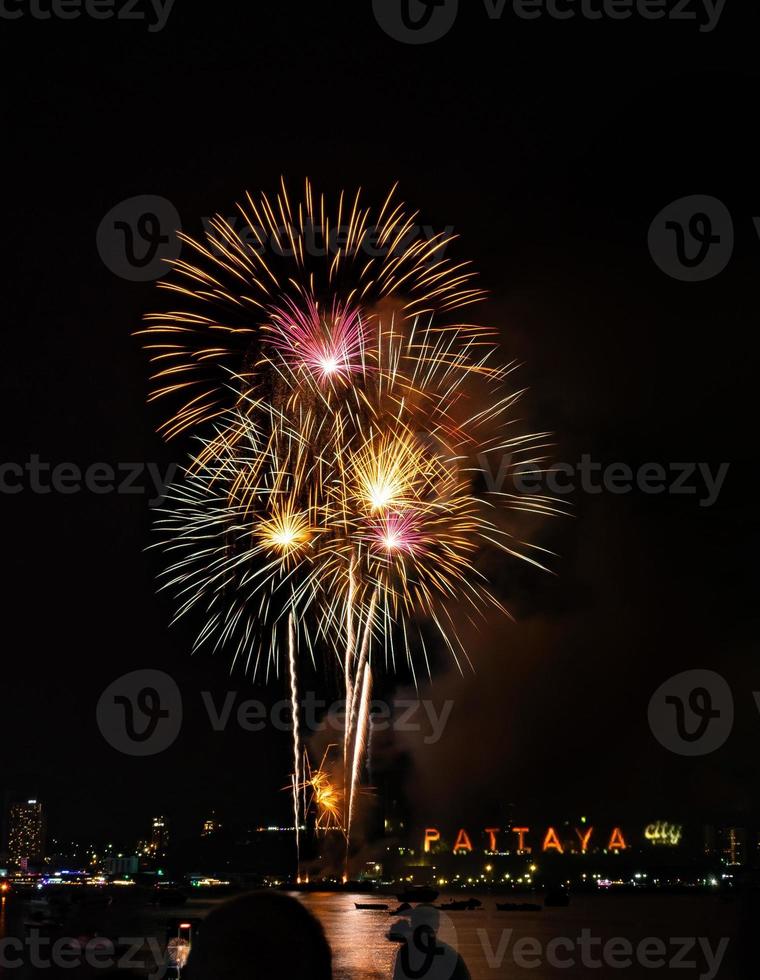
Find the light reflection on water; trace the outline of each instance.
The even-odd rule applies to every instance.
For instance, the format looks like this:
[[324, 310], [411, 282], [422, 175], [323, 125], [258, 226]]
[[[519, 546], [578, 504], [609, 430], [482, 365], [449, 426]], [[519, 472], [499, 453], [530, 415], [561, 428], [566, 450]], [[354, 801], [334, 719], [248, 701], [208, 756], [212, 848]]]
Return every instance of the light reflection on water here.
[[[592, 970], [583, 964], [577, 945], [574, 954], [574, 963], [561, 969], [546, 962], [545, 949], [552, 939], [565, 938], [576, 944], [584, 928], [603, 943], [615, 938], [625, 938], [635, 946], [643, 939], [655, 936], [669, 946], [668, 958], [674, 956], [673, 937], [705, 937], [716, 950], [721, 937], [729, 938], [728, 951], [717, 974], [717, 980], [732, 980], [740, 975], [737, 929], [741, 914], [745, 916], [745, 928], [750, 928], [753, 945], [760, 930], [760, 922], [749, 921], [760, 914], [756, 907], [748, 918], [738, 899], [712, 895], [641, 895], [574, 896], [570, 907], [523, 913], [498, 912], [495, 896], [479, 896], [484, 907], [475, 911], [443, 913], [440, 938], [458, 950], [467, 964], [473, 980], [575, 980], [593, 975], [594, 980], [651, 980], [670, 972], [667, 967], [656, 969], [635, 963], [624, 969], [607, 966]], [[393, 909], [398, 903], [391, 897], [328, 893], [304, 893], [296, 896], [321, 920], [333, 951], [335, 980], [391, 980], [398, 945], [385, 937], [394, 917], [383, 911], [357, 911], [355, 902], [387, 903]], [[163, 943], [168, 921], [177, 916], [203, 917], [223, 900], [192, 900], [179, 909], [135, 908], [106, 910], [101, 935], [154, 937]], [[530, 937], [543, 952], [535, 966], [529, 969], [514, 962], [514, 945], [521, 937]], [[0, 934], [22, 935], [23, 906], [11, 907], [11, 918], [4, 902], [0, 908]], [[678, 974], [684, 980], [705, 980], [709, 975], [704, 958], [694, 951], [685, 959], [696, 960], [692, 968]], [[500, 901], [536, 901], [535, 897], [512, 895]]]
[[399, 904], [391, 897], [318, 893], [308, 893], [297, 896], [321, 921], [333, 950], [335, 980], [372, 980], [392, 977], [394, 960], [398, 945], [388, 940], [386, 934], [394, 918], [382, 911], [360, 911], [355, 909], [355, 902], [388, 903], [391, 909]]
[[[736, 951], [737, 904], [715, 896], [623, 895], [609, 896], [576, 896], [569, 907], [532, 912], [497, 912], [495, 896], [480, 896], [483, 909], [441, 915], [440, 938], [459, 950], [474, 980], [499, 980], [521, 976], [529, 980], [573, 980], [590, 976], [621, 980], [621, 967], [609, 966], [591, 970], [581, 962], [580, 952], [575, 951], [576, 964], [558, 969], [546, 963], [544, 954], [535, 967], [527, 968], [515, 964], [511, 949], [521, 937], [531, 937], [545, 951], [548, 943], [559, 936], [577, 942], [584, 928], [603, 942], [622, 936], [635, 946], [643, 939], [656, 936], [670, 946], [672, 937], [706, 937], [717, 950], [720, 938], [729, 937], [728, 950], [718, 974], [718, 980], [737, 976]], [[322, 922], [333, 949], [336, 980], [390, 980], [398, 946], [384, 937], [394, 917], [385, 912], [355, 910], [354, 902], [388, 902], [392, 909], [396, 903], [389, 897], [315, 893], [298, 896]], [[622, 970], [623, 980], [653, 980], [653, 973], [670, 972], [635, 963]], [[684, 959], [695, 960], [695, 968], [686, 972], [694, 979], [707, 973], [707, 965], [697, 950]], [[511, 896], [498, 901], [537, 901], [529, 896]], [[571, 955], [561, 950], [560, 959]], [[598, 957], [600, 944], [593, 954]], [[678, 950], [671, 948], [668, 957]]]

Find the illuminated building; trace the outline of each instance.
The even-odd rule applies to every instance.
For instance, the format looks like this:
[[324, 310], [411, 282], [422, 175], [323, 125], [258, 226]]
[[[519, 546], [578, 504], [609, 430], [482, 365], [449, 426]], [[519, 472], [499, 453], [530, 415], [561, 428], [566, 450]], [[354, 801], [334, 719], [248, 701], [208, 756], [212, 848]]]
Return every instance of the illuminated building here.
[[139, 870], [139, 857], [136, 855], [127, 855], [119, 854], [107, 858], [104, 863], [106, 872], [110, 875], [116, 875], [120, 876], [136, 874]]
[[747, 836], [746, 829], [742, 827], [726, 827], [719, 831], [719, 850], [722, 863], [731, 866], [739, 866], [746, 863], [747, 853]]
[[216, 818], [213, 810], [210, 818], [204, 821], [202, 833], [202, 837], [209, 837], [219, 832], [222, 828], [221, 823]]
[[161, 856], [165, 854], [168, 848], [169, 840], [168, 822], [164, 816], [157, 816], [153, 818], [150, 845], [150, 849], [153, 856]]
[[15, 803], [10, 807], [8, 844], [9, 856], [12, 863], [23, 866], [30, 860], [40, 859], [44, 856], [45, 840], [45, 824], [42, 804], [38, 800], [31, 799], [24, 803]]

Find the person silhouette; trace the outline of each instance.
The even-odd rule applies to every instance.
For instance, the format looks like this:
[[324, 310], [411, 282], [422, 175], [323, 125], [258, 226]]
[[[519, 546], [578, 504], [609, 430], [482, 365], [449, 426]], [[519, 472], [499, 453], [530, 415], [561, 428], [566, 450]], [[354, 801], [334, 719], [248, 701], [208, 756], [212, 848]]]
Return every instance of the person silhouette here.
[[209, 914], [202, 924], [190, 952], [182, 980], [316, 980], [332, 980], [332, 953], [320, 923], [299, 901], [286, 895], [272, 892], [256, 892], [231, 900]]
[[440, 917], [439, 909], [428, 905], [422, 905], [413, 909], [410, 915], [410, 927], [396, 957], [393, 976], [393, 980], [471, 980], [469, 971], [460, 954], [452, 947], [439, 939]]

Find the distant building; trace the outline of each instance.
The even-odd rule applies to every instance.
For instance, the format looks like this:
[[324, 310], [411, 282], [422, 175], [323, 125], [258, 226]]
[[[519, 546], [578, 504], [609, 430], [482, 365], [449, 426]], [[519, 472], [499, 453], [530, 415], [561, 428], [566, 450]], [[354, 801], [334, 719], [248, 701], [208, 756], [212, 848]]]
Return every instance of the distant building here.
[[161, 856], [165, 854], [168, 848], [169, 842], [169, 835], [168, 822], [165, 817], [161, 816], [153, 817], [150, 844], [151, 851], [154, 856]]
[[203, 824], [202, 837], [209, 837], [219, 832], [222, 828], [222, 824], [216, 819], [215, 812], [212, 811], [211, 817], [205, 820]]
[[732, 825], [718, 826], [709, 825], [704, 827], [703, 838], [705, 857], [719, 860], [723, 865], [736, 867], [748, 864], [752, 857], [748, 846], [750, 838], [745, 827], [731, 826]]
[[23, 866], [30, 861], [40, 860], [44, 856], [45, 846], [45, 822], [42, 804], [34, 798], [25, 802], [11, 804], [9, 815], [8, 849], [10, 861], [14, 864]]
[[744, 827], [727, 827], [720, 830], [718, 836], [721, 861], [728, 866], [741, 866], [747, 862], [747, 833]]
[[136, 874], [140, 869], [139, 855], [120, 855], [122, 854], [106, 858], [104, 865], [106, 873], [113, 876], [130, 875]]
[[394, 798], [387, 797], [384, 801], [385, 804], [384, 811], [383, 831], [386, 837], [399, 837], [404, 835], [406, 827], [404, 816], [404, 812], [398, 800]]

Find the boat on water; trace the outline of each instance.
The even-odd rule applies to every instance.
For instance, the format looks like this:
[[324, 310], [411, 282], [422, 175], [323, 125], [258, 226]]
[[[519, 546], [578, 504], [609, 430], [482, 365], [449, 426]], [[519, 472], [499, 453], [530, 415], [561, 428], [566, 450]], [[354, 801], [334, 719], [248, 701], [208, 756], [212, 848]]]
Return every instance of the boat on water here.
[[467, 900], [452, 900], [436, 907], [443, 911], [459, 911], [474, 910], [482, 907], [482, 903], [476, 899], [472, 898]]
[[354, 903], [356, 910], [371, 911], [388, 911], [390, 907], [386, 904], [374, 903]]
[[410, 886], [403, 892], [396, 895], [398, 902], [417, 903], [431, 903], [436, 901], [440, 894], [438, 890], [428, 886]]

